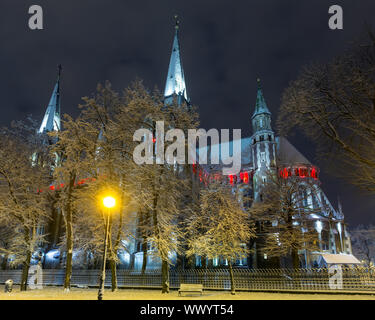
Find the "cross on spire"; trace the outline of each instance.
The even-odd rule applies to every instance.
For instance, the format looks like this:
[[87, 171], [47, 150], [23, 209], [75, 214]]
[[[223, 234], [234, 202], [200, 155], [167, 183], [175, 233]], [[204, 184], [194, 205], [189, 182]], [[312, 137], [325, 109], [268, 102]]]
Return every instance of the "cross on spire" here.
[[58, 66], [58, 78], [60, 78], [62, 70], [62, 66], [60, 63]]
[[178, 16], [177, 13], [174, 17], [175, 21], [175, 29], [179, 29], [179, 25], [180, 21], [178, 20]]

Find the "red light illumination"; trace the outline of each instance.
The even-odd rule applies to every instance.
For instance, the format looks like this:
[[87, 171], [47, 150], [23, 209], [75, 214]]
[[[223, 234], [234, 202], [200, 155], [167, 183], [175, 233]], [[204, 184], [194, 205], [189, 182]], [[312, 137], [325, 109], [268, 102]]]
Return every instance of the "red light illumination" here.
[[302, 179], [303, 178], [305, 177], [303, 168], [299, 168], [299, 175]]
[[249, 176], [248, 172], [241, 172], [240, 174], [240, 178], [242, 182], [247, 184], [249, 181]]
[[293, 170], [290, 168], [283, 168], [279, 169], [279, 176], [283, 178], [287, 178], [291, 176], [292, 176], [292, 171], [296, 177], [297, 176], [298, 176], [302, 178], [310, 177], [316, 179], [318, 179], [317, 171], [316, 168], [313, 167], [309, 168], [303, 167], [299, 167], [297, 168], [293, 168]]
[[194, 173], [196, 173], [197, 169], [197, 165], [196, 164], [192, 164], [193, 172]]
[[315, 179], [317, 179], [317, 173], [315, 168], [312, 168], [311, 173], [311, 177]]

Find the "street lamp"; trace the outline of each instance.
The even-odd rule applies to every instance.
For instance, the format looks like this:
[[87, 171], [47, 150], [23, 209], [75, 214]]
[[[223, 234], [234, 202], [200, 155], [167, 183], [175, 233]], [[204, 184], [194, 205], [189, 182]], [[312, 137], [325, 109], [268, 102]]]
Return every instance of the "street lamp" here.
[[105, 233], [104, 250], [103, 255], [103, 259], [102, 270], [100, 280], [98, 295], [98, 300], [102, 300], [103, 296], [105, 279], [105, 275], [106, 257], [108, 240], [110, 211], [110, 210], [115, 206], [116, 202], [115, 198], [111, 196], [106, 196], [103, 200], [103, 205], [108, 209], [106, 218]]

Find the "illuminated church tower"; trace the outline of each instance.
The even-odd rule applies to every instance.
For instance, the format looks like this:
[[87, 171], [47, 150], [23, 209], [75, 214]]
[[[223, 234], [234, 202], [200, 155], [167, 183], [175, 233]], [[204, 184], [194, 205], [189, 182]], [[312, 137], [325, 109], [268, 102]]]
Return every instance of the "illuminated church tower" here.
[[262, 197], [261, 186], [267, 181], [267, 172], [272, 168], [276, 169], [276, 149], [275, 136], [271, 126], [271, 114], [266, 104], [260, 84], [260, 80], [258, 79], [258, 86], [255, 110], [252, 116], [252, 122], [253, 134], [251, 138], [252, 144], [251, 150], [252, 154], [254, 173], [253, 185], [254, 189], [254, 201], [262, 201], [263, 195]]
[[[38, 132], [45, 135], [45, 139], [45, 143], [52, 144], [56, 143], [56, 138], [53, 138], [46, 135], [49, 132], [61, 130], [61, 116], [60, 118], [61, 98], [60, 86], [62, 66], [58, 65], [58, 74], [57, 79], [44, 116]], [[50, 259], [52, 253], [57, 250], [50, 251], [48, 250], [56, 248], [63, 230], [62, 229], [62, 215], [61, 211], [53, 205], [50, 207], [51, 213], [51, 218], [47, 224], [48, 225], [42, 227], [41, 233], [46, 235], [46, 239], [48, 244], [45, 249], [46, 253], [44, 261], [48, 263], [53, 262], [57, 264], [58, 260]], [[55, 162], [55, 166], [58, 165], [59, 159], [59, 155], [56, 154]], [[54, 166], [50, 169], [53, 170]]]
[[180, 50], [179, 39], [179, 22], [176, 15], [175, 18], [176, 22], [175, 27], [175, 32], [170, 60], [164, 93], [165, 100], [165, 104], [168, 105], [172, 103], [174, 98], [176, 98], [179, 105], [185, 102], [189, 105], [190, 100], [187, 94], [185, 79], [182, 63]]
[[38, 132], [43, 133], [54, 131], [60, 131], [60, 103], [61, 99], [60, 94], [60, 80], [62, 67], [59, 64], [58, 69], [58, 75], [57, 80], [48, 105], [42, 122]]

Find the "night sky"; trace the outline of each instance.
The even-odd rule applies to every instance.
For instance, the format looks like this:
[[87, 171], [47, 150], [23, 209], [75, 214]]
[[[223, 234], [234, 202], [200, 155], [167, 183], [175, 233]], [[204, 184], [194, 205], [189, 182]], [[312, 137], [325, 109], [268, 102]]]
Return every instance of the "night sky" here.
[[[148, 1], [102, 0], [78, 1], [74, 0], [1, 0], [0, 11], [0, 63], [1, 125], [9, 125], [12, 119], [23, 119], [30, 114], [41, 120], [52, 91], [59, 63], [63, 64], [62, 93], [62, 113], [78, 114], [77, 107], [82, 97], [93, 93], [98, 82], [110, 80], [114, 88], [119, 90], [127, 86], [137, 77], [142, 79], [149, 88], [157, 86], [164, 91], [174, 30], [173, 16], [177, 13], [180, 17], [180, 43], [188, 93], [193, 104], [199, 106], [202, 128], [242, 128], [243, 136], [251, 134], [250, 118], [254, 109], [256, 94], [256, 78], [260, 76], [266, 100], [275, 121], [279, 107], [282, 91], [298, 74], [301, 67], [313, 61], [324, 62], [341, 53], [364, 29], [364, 22], [371, 23], [375, 12], [375, 0], [338, 1], [316, 0], [256, 0], [219, 1], [197, 0], [181, 1], [152, 0]], [[360, 223], [375, 223], [374, 213], [375, 197], [367, 195], [331, 175], [322, 167], [321, 178], [324, 190], [335, 207], [338, 194], [341, 199], [346, 220], [351, 228]], [[331, 31], [328, 27], [328, 7], [334, 4], [342, 5], [344, 12], [344, 30]], [[41, 5], [44, 12], [44, 30], [29, 30], [28, 25], [28, 8], [33, 4]], [[314, 155], [314, 146], [305, 138], [299, 136], [289, 139], [312, 162], [319, 165]]]

